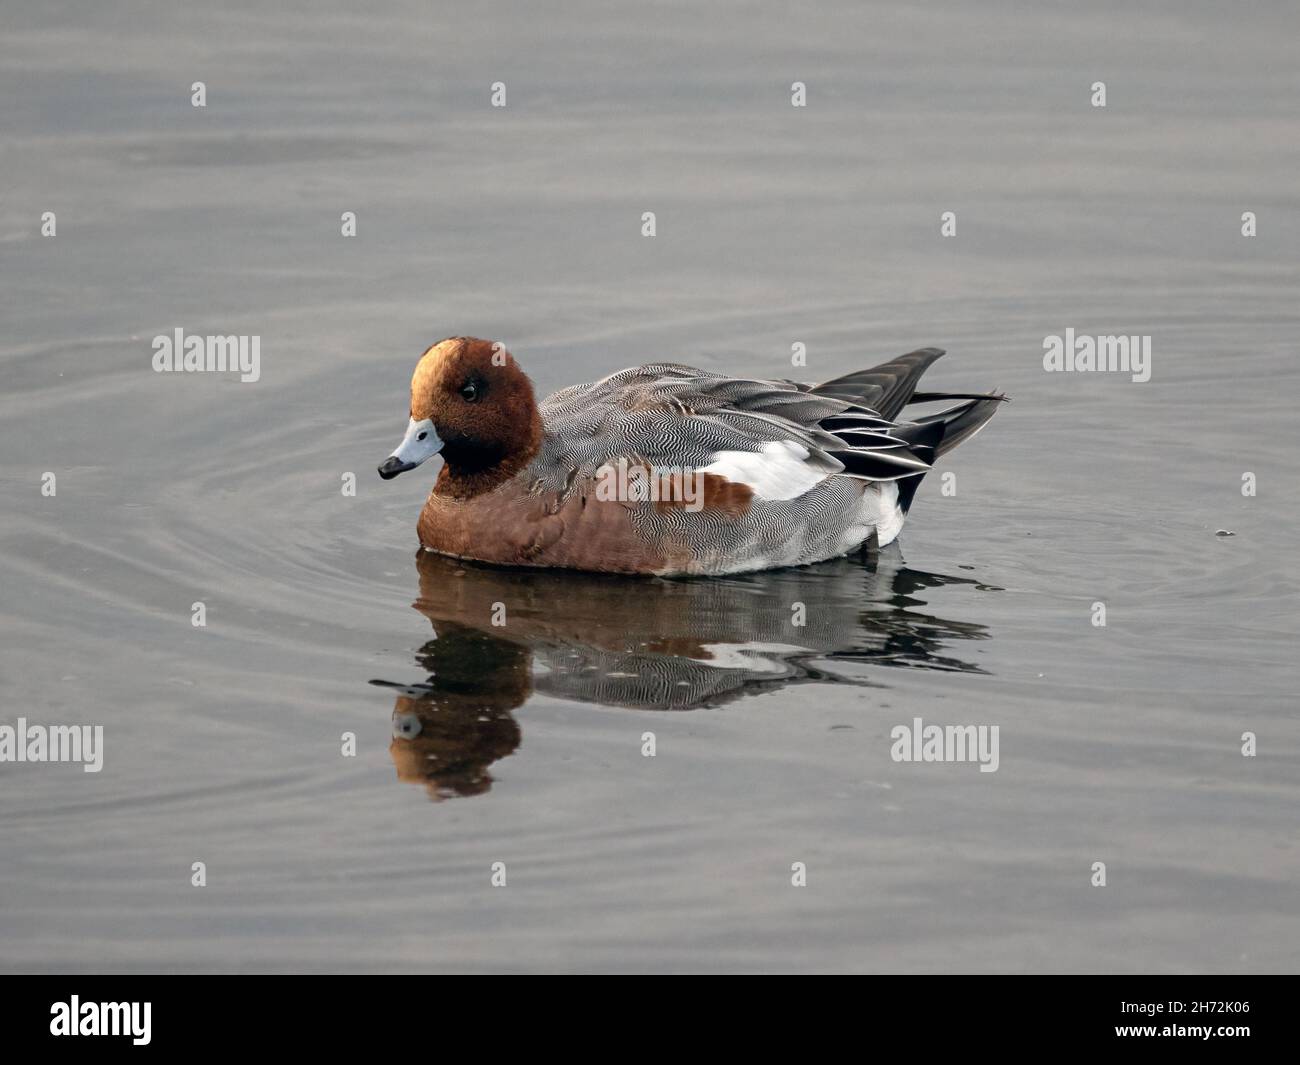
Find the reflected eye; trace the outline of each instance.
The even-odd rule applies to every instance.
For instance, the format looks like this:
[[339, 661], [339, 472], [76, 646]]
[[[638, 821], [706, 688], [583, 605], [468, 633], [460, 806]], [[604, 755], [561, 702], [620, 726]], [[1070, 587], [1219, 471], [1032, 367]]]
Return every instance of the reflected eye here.
[[479, 398], [480, 392], [480, 387], [477, 382], [471, 380], [466, 382], [462, 386], [460, 390], [460, 395], [468, 402], [474, 402]]

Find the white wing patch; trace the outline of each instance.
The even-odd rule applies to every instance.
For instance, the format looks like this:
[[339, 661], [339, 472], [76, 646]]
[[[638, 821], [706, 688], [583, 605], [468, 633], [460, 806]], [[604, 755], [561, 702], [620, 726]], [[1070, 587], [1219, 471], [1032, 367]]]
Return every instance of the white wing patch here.
[[715, 454], [710, 464], [699, 468], [697, 472], [717, 475], [731, 482], [748, 485], [758, 497], [768, 500], [788, 500], [802, 495], [831, 475], [827, 470], [809, 462], [810, 450], [795, 441], [771, 441], [763, 444], [761, 452], [721, 451]]

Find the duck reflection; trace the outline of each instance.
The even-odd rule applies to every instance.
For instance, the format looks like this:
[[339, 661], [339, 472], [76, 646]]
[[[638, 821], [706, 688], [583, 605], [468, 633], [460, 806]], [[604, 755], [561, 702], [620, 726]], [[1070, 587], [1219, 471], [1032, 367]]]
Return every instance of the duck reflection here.
[[420, 595], [413, 605], [431, 621], [434, 635], [415, 655], [428, 680], [412, 684], [372, 681], [397, 692], [390, 752], [400, 780], [423, 783], [433, 799], [480, 794], [491, 788], [490, 765], [517, 749], [522, 735], [512, 713], [536, 691], [567, 700], [643, 709], [680, 710], [719, 706], [755, 694], [812, 682], [872, 687], [883, 686], [853, 673], [856, 663], [981, 673], [985, 670], [957, 655], [949, 645], [988, 638], [985, 625], [943, 619], [924, 611], [923, 592], [945, 585], [987, 586], [968, 578], [928, 573], [906, 567], [895, 545], [869, 557], [840, 559], [810, 567], [702, 580], [648, 580], [568, 572], [480, 567], [426, 552], [417, 555]]

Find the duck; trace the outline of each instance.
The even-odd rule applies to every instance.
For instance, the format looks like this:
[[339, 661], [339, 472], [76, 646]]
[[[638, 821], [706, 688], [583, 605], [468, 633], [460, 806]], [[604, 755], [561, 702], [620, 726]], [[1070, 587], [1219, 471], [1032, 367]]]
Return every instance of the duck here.
[[[537, 402], [531, 381], [502, 343], [458, 335], [435, 343], [420, 356], [411, 379], [409, 419], [402, 441], [377, 470], [386, 481], [440, 455], [443, 463], [417, 522], [422, 549], [473, 563], [659, 577], [718, 576], [816, 563], [896, 541], [922, 479], [936, 460], [981, 430], [1007, 397], [1002, 393], [917, 392], [920, 377], [945, 351], [931, 346], [819, 384], [735, 377], [674, 363], [644, 364], [563, 389]], [[899, 417], [908, 405], [957, 400], [957, 404], [911, 420]]]

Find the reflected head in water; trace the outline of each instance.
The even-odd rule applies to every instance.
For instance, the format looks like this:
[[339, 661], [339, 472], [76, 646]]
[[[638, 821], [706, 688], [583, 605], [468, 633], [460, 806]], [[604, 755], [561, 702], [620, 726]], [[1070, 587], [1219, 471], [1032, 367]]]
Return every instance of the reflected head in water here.
[[390, 754], [400, 780], [425, 784], [432, 799], [481, 794], [490, 788], [492, 781], [487, 766], [513, 752], [520, 743], [520, 727], [510, 712], [524, 703], [531, 692], [531, 664], [526, 648], [501, 641], [475, 629], [445, 621], [416, 654], [416, 662], [429, 676], [425, 683], [402, 685], [377, 680], [371, 683], [396, 690]]
[[428, 618], [435, 634], [415, 656], [427, 679], [421, 683], [372, 682], [397, 691], [391, 752], [400, 779], [424, 783], [433, 797], [481, 794], [492, 786], [488, 766], [517, 749], [522, 735], [513, 714], [535, 691], [566, 700], [637, 709], [678, 710], [720, 706], [756, 694], [808, 683], [835, 683], [875, 689], [885, 685], [862, 676], [861, 665], [878, 665], [980, 673], [982, 668], [954, 654], [950, 644], [986, 639], [988, 630], [981, 624], [947, 620], [922, 611], [924, 592], [951, 584], [996, 591], [970, 578], [937, 575], [905, 567], [896, 546], [861, 559], [840, 559], [814, 566], [702, 580], [656, 579], [478, 566], [421, 550], [416, 559], [421, 594], [413, 606]]

